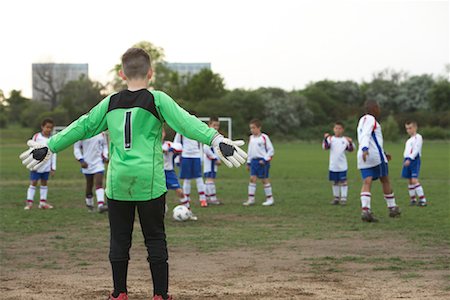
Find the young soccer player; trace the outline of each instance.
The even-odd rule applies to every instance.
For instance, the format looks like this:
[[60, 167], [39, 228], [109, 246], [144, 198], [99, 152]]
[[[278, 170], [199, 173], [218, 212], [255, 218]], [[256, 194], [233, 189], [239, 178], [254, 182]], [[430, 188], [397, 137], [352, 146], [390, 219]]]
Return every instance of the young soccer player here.
[[208, 205], [206, 200], [205, 189], [205, 185], [203, 181], [201, 166], [202, 150], [203, 145], [198, 141], [184, 136], [177, 132], [174, 139], [174, 143], [178, 143], [182, 145], [183, 150], [180, 159], [180, 178], [183, 179], [183, 185], [184, 201], [189, 204], [191, 200], [190, 196], [191, 192], [191, 179], [195, 180], [199, 197], [201, 207], [207, 207]]
[[[56, 154], [53, 154], [49, 160], [38, 168], [30, 172], [30, 184], [27, 191], [27, 196], [25, 210], [30, 210], [33, 205], [36, 189], [38, 183], [40, 180], [40, 198], [39, 209], [51, 209], [54, 207], [47, 202], [48, 187], [48, 183], [49, 175], [53, 176], [56, 170]], [[41, 132], [34, 134], [32, 138], [33, 141], [40, 144], [46, 145], [50, 137], [54, 127], [54, 123], [52, 119], [46, 119], [42, 120], [41, 127]]]
[[[208, 204], [219, 205], [222, 203], [217, 199], [216, 192], [215, 180], [217, 175], [217, 166], [220, 165], [220, 161], [213, 149], [215, 148], [205, 145], [203, 150], [204, 154], [203, 160], [205, 183], [206, 198]], [[213, 128], [217, 131], [219, 131], [220, 125], [219, 119], [216, 117], [211, 117], [209, 121], [209, 127]]]
[[385, 198], [389, 211], [389, 217], [395, 217], [400, 216], [400, 210], [396, 203], [394, 193], [389, 180], [388, 171], [388, 161], [392, 157], [384, 152], [383, 145], [383, 137], [381, 127], [377, 120], [380, 115], [380, 108], [377, 102], [373, 100], [367, 100], [365, 103], [365, 110], [366, 114], [361, 117], [358, 123], [357, 132], [359, 147], [357, 155], [358, 165], [363, 181], [361, 192], [362, 213], [361, 217], [364, 222], [378, 222], [371, 210], [371, 191], [372, 181], [380, 179]]
[[333, 183], [332, 187], [333, 197], [331, 204], [336, 205], [340, 204], [345, 206], [347, 202], [348, 187], [347, 184], [347, 171], [348, 167], [346, 155], [346, 151], [352, 152], [354, 148], [354, 145], [351, 138], [343, 136], [344, 130], [344, 124], [336, 121], [333, 128], [334, 136], [332, 136], [328, 133], [324, 133], [324, 139], [322, 145], [324, 150], [330, 150], [329, 165], [329, 180]]
[[178, 143], [173, 142], [164, 140], [166, 135], [164, 128], [162, 128], [162, 137], [163, 143], [162, 147], [164, 159], [164, 169], [166, 181], [166, 188], [169, 190], [174, 190], [179, 199], [180, 203], [188, 208], [191, 212], [190, 216], [190, 220], [197, 220], [197, 218], [192, 212], [189, 201], [185, 201], [183, 191], [179, 183], [177, 175], [174, 169], [174, 158], [182, 153], [182, 145]]
[[228, 167], [238, 167], [245, 162], [246, 154], [238, 146], [243, 145], [243, 141], [230, 141], [177, 105], [175, 101], [163, 92], [147, 90], [148, 83], [152, 76], [150, 57], [143, 49], [132, 48], [123, 53], [120, 74], [127, 83], [127, 89], [107, 96], [87, 114], [82, 116], [62, 131], [51, 138], [47, 145], [31, 141], [27, 143], [30, 148], [19, 156], [23, 164], [32, 170], [39, 167], [49, 159], [52, 154], [63, 150], [79, 140], [87, 139], [108, 129], [110, 134], [110, 161], [107, 174], [106, 193], [108, 200], [108, 211], [111, 234], [109, 258], [112, 267], [114, 290], [108, 299], [115, 300], [127, 300], [127, 271], [135, 213], [137, 209], [148, 254], [148, 259], [153, 280], [154, 300], [172, 299], [168, 294], [168, 259], [164, 223], [166, 186], [163, 163], [162, 146], [162, 128], [164, 120], [175, 130], [185, 136], [203, 143], [214, 146], [218, 155]]
[[261, 132], [262, 124], [260, 120], [254, 119], [249, 123], [251, 134], [249, 139], [248, 152], [247, 168], [250, 172], [250, 180], [248, 188], [248, 200], [242, 204], [245, 206], [255, 205], [255, 201], [256, 183], [258, 178], [261, 179], [264, 185], [264, 191], [267, 199], [261, 204], [264, 206], [269, 206], [274, 205], [274, 198], [272, 194], [272, 189], [269, 176], [270, 163], [274, 154], [274, 148], [268, 135]]
[[90, 212], [94, 212], [94, 203], [92, 190], [95, 182], [97, 205], [97, 209], [99, 213], [106, 212], [108, 208], [105, 203], [104, 196], [103, 180], [105, 168], [104, 165], [108, 160], [108, 144], [104, 133], [100, 133], [94, 137], [76, 142], [74, 145], [74, 157], [80, 162], [81, 170], [85, 177], [86, 181], [86, 197], [85, 199], [87, 208]]
[[[421, 156], [423, 141], [422, 137], [417, 131], [418, 127], [416, 121], [409, 121], [405, 123], [405, 127], [406, 131], [410, 137], [406, 142], [405, 146], [404, 155], [403, 167], [402, 172], [402, 177], [408, 180], [408, 184], [410, 200], [410, 205], [413, 206], [418, 204], [419, 206], [423, 207], [427, 206], [427, 201], [425, 197], [423, 189], [419, 181], [419, 176], [421, 164]], [[419, 202], [417, 204], [416, 193], [419, 198]]]

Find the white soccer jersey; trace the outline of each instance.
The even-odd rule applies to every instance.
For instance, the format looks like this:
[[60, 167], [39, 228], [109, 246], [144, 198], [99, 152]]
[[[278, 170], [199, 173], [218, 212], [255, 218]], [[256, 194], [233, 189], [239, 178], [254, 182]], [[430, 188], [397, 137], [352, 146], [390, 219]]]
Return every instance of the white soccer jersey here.
[[[375, 117], [369, 114], [366, 114], [359, 119], [357, 130], [358, 142], [359, 144], [357, 156], [358, 163], [358, 169], [362, 169], [369, 168], [379, 165], [383, 162], [387, 163], [387, 159], [383, 147], [383, 139], [382, 130], [380, 125], [375, 118]], [[364, 163], [362, 156], [363, 149], [367, 149], [369, 153]]]
[[77, 141], [74, 145], [74, 156], [78, 161], [83, 160], [88, 164], [88, 168], [82, 168], [81, 170], [83, 174], [93, 174], [105, 171], [104, 163], [104, 159], [108, 158], [108, 144], [104, 133], [100, 133], [100, 134], [88, 139]]
[[266, 161], [270, 161], [274, 154], [274, 148], [272, 142], [267, 134], [262, 133], [258, 136], [250, 135], [248, 147], [248, 157], [247, 162], [250, 163], [252, 159], [257, 159], [255, 158], [263, 159]]
[[422, 151], [423, 139], [421, 135], [417, 133], [416, 134], [408, 139], [405, 145], [404, 156], [404, 158], [408, 158], [412, 160], [416, 159], [417, 157], [422, 155]]
[[191, 158], [202, 158], [202, 149], [203, 145], [199, 142], [195, 140], [190, 139], [181, 135], [177, 132], [174, 139], [174, 143], [178, 143], [182, 145], [183, 152], [182, 153], [182, 157]]
[[204, 173], [215, 172], [217, 172], [217, 167], [216, 162], [219, 158], [218, 157], [215, 153], [213, 147], [212, 147], [205, 145], [203, 147], [204, 156], [203, 159], [204, 169]]
[[354, 147], [354, 144], [349, 142], [345, 137], [328, 136], [322, 143], [322, 148], [326, 150], [330, 150], [329, 163], [329, 170], [335, 172], [340, 172], [347, 171], [348, 167], [346, 155], [345, 151], [353, 151]]
[[164, 141], [163, 145], [162, 145], [164, 161], [164, 169], [165, 171], [169, 171], [174, 170], [174, 157], [178, 154], [182, 153], [182, 145], [179, 143], [172, 142], [168, 141]]
[[[49, 172], [53, 170], [56, 170], [56, 154], [52, 154], [51, 158], [37, 169], [36, 172], [41, 173]], [[33, 135], [32, 139], [40, 144], [48, 145], [47, 144], [50, 137], [45, 137], [47, 136], [42, 135], [42, 133], [37, 133]]]

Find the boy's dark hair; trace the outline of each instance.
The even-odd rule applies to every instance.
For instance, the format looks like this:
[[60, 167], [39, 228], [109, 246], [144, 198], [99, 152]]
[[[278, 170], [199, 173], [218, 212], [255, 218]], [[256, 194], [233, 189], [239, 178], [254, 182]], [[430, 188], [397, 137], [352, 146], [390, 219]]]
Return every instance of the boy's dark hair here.
[[125, 75], [129, 79], [139, 79], [146, 78], [148, 72], [151, 66], [151, 60], [149, 54], [144, 50], [140, 48], [130, 48], [121, 56], [122, 65], [122, 69]]
[[50, 124], [54, 125], [54, 123], [53, 119], [49, 118], [45, 118], [41, 123], [41, 125], [42, 127], [46, 125], [46, 124]]
[[364, 110], [366, 113], [370, 113], [375, 107], [379, 107], [379, 105], [377, 101], [372, 99], [369, 99], [365, 101], [364, 106]]
[[209, 122], [209, 124], [212, 124], [214, 122], [219, 122], [219, 118], [215, 116], [211, 116], [213, 117], [210, 117]]
[[252, 119], [249, 124], [252, 124], [259, 128], [263, 127], [262, 126], [262, 122], [258, 119]]
[[344, 124], [340, 121], [336, 121], [334, 124], [335, 125], [342, 126], [340, 127], [345, 128]]
[[405, 125], [415, 125], [417, 128], [417, 124], [418, 125], [416, 121], [412, 120], [407, 120], [405, 123]]

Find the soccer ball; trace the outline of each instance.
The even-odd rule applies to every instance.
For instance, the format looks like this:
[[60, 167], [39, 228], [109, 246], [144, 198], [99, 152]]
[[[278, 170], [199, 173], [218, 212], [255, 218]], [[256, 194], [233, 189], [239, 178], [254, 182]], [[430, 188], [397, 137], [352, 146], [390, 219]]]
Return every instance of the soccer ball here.
[[186, 206], [182, 205], [177, 205], [173, 210], [173, 219], [180, 222], [188, 220], [190, 218], [191, 212]]

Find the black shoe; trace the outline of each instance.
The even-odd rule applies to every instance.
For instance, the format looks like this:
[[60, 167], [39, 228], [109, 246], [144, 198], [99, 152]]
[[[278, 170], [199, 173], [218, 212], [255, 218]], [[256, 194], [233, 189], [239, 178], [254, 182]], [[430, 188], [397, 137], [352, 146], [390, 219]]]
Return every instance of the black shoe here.
[[427, 202], [425, 201], [419, 201], [418, 206], [421, 207], [426, 207], [427, 206]]
[[416, 206], [417, 205], [417, 201], [415, 200], [411, 200], [409, 206]]
[[98, 211], [99, 213], [103, 213], [108, 211], [108, 206], [106, 205], [102, 205], [98, 207]]
[[341, 206], [345, 206], [347, 204], [347, 200], [340, 200], [340, 204]]
[[378, 219], [376, 219], [370, 209], [364, 209], [361, 214], [361, 220], [364, 222], [378, 222]]
[[333, 205], [339, 205], [340, 202], [339, 199], [335, 199], [331, 201], [330, 204]]
[[92, 205], [86, 205], [87, 209], [88, 207], [88, 212], [94, 212], [94, 206]]
[[396, 217], [400, 216], [401, 213], [400, 210], [398, 206], [393, 207], [389, 208], [389, 217], [395, 218]]

